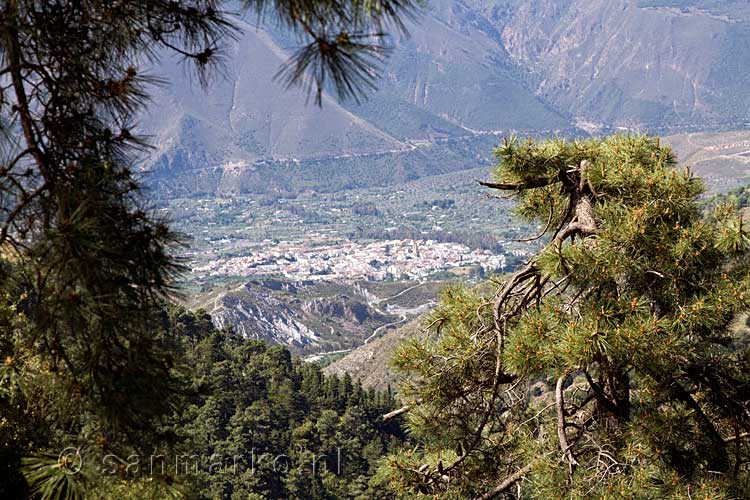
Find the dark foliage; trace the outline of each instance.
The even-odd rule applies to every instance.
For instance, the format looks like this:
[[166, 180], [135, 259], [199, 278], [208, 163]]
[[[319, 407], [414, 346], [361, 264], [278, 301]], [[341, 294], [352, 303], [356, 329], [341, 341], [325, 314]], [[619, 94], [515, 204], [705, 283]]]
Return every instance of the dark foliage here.
[[[164, 221], [153, 215], [142, 195], [136, 170], [139, 156], [149, 146], [134, 133], [134, 118], [148, 100], [149, 85], [159, 83], [159, 78], [145, 74], [140, 67], [168, 51], [179, 53], [194, 66], [200, 83], [206, 86], [220, 64], [223, 43], [236, 32], [228, 9], [236, 3], [210, 0], [76, 1], [11, 0], [0, 3], [0, 285], [3, 328], [0, 332], [0, 426], [3, 461], [0, 493], [11, 497], [77, 498], [96, 490], [96, 470], [70, 475], [72, 461], [57, 455], [63, 447], [144, 454], [176, 438], [164, 429], [164, 421], [181, 408], [189, 380], [174, 371], [180, 356], [167, 344], [175, 342], [164, 323], [162, 305], [173, 297], [181, 266], [172, 249], [181, 242]], [[319, 94], [329, 77], [342, 97], [355, 97], [376, 78], [370, 55], [382, 54], [383, 30], [388, 24], [400, 29], [399, 16], [413, 13], [414, 5], [408, 1], [345, 2], [280, 0], [272, 2], [246, 2], [245, 7], [276, 18], [308, 42], [305, 58], [291, 60], [289, 83], [301, 82], [310, 74]], [[123, 498], [124, 491], [101, 493], [106, 498]], [[142, 498], [147, 494], [131, 489], [129, 494]]]

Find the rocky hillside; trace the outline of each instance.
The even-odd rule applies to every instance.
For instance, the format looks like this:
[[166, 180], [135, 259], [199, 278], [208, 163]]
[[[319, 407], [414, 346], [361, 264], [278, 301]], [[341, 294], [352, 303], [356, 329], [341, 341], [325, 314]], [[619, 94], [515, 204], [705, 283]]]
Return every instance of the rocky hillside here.
[[347, 373], [351, 376], [353, 380], [358, 381], [364, 386], [384, 390], [389, 388], [396, 389], [401, 378], [390, 365], [390, 360], [396, 347], [406, 339], [417, 337], [424, 334], [420, 320], [416, 319], [390, 332], [381, 337], [352, 351], [324, 368], [325, 373], [340, 375]]
[[367, 298], [345, 285], [266, 280], [262, 281], [250, 281], [227, 291], [218, 292], [213, 298], [209, 310], [216, 328], [230, 327], [248, 338], [262, 339], [269, 342], [288, 346], [297, 353], [304, 353], [343, 349], [361, 344], [366, 336], [376, 328], [395, 320], [396, 316], [391, 316], [368, 305]]
[[216, 328], [231, 328], [246, 337], [260, 339], [272, 343], [284, 345], [297, 354], [319, 358], [328, 353], [344, 352], [361, 345], [373, 343], [381, 336], [423, 313], [433, 304], [434, 296], [441, 283], [390, 282], [386, 283], [354, 282], [292, 281], [267, 279], [255, 280], [212, 291], [189, 305], [193, 308], [202, 308], [209, 312]]
[[746, 85], [750, 64], [750, 3], [733, 0], [429, 0], [421, 21], [411, 27], [411, 37], [399, 39], [378, 90], [364, 104], [338, 103], [327, 96], [322, 109], [305, 104], [305, 95], [297, 91], [286, 92], [272, 77], [296, 44], [287, 34], [257, 26], [251, 19], [241, 23], [242, 35], [227, 47], [225, 68], [206, 94], [185, 77], [185, 67], [169, 58], [151, 72], [168, 76], [169, 84], [157, 89], [150, 112], [139, 121], [157, 146], [148, 163], [157, 194], [180, 195], [312, 189], [326, 191], [402, 182], [428, 175], [485, 164], [497, 135], [516, 131], [533, 134], [608, 131], [619, 127], [645, 128], [662, 133], [687, 129], [742, 129], [750, 119], [750, 88]]
[[739, 82], [747, 81], [750, 33], [750, 5], [745, 1], [687, 0], [534, 0], [518, 2], [500, 0], [471, 2], [494, 27], [503, 47], [517, 66], [524, 69], [529, 78], [529, 88], [561, 113], [569, 114], [581, 125], [604, 127], [622, 126], [671, 130], [696, 127], [704, 129], [736, 126], [748, 121], [748, 89]]

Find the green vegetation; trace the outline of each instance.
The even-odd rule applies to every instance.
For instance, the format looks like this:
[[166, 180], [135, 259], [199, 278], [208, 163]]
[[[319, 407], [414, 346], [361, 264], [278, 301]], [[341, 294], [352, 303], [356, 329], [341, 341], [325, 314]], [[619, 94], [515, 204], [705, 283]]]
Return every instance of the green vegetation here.
[[[397, 424], [383, 422], [381, 416], [394, 408], [394, 400], [390, 393], [363, 390], [348, 377], [323, 376], [319, 366], [292, 359], [288, 350], [213, 329], [209, 315], [172, 307], [161, 312], [162, 327], [156, 336], [160, 353], [170, 358], [173, 366], [166, 377], [180, 387], [172, 402], [172, 412], [157, 416], [150, 414], [157, 401], [143, 400], [136, 409], [139, 434], [131, 444], [118, 431], [103, 426], [93, 413], [80, 413], [75, 401], [58, 401], [49, 392], [55, 377], [44, 373], [32, 379], [20, 377], [31, 360], [15, 361], [7, 344], [0, 353], [6, 360], [0, 372], [3, 382], [0, 446], [4, 465], [0, 475], [3, 498], [26, 498], [28, 488], [46, 498], [62, 491], [74, 498], [152, 498], [275, 499], [380, 498], [368, 484], [380, 457], [400, 444], [405, 437]], [[3, 326], [18, 330], [29, 327], [21, 316], [7, 306], [3, 311]], [[46, 422], [53, 414], [58, 418], [52, 427]], [[68, 449], [65, 463], [58, 455]]]
[[439, 306], [427, 319], [436, 335], [406, 343], [396, 355], [395, 364], [412, 376], [401, 391], [410, 407], [408, 421], [411, 433], [422, 445], [391, 456], [385, 472], [399, 498], [644, 498], [743, 498], [750, 483], [748, 441], [750, 397], [747, 339], [733, 324], [750, 306], [750, 235], [732, 205], [719, 205], [704, 213], [699, 197], [705, 188], [689, 171], [676, 171], [671, 151], [649, 136], [614, 136], [584, 141], [507, 142], [496, 151], [500, 163], [490, 187], [515, 192], [517, 215], [538, 223], [549, 239], [547, 246], [488, 297], [462, 287], [447, 289]]
[[[206, 86], [223, 41], [237, 30], [223, 7], [236, 2], [149, 0], [130, 2], [9, 0], [0, 5], [0, 152], [0, 497], [35, 499], [269, 499], [568, 498], [741, 498], [750, 486], [750, 350], [742, 324], [750, 307], [750, 235], [737, 208], [745, 203], [744, 192], [730, 193], [728, 203], [704, 211], [702, 181], [676, 169], [672, 151], [647, 136], [618, 136], [582, 141], [506, 142], [497, 151], [496, 181], [482, 184], [515, 195], [517, 216], [539, 226], [543, 248], [491, 295], [460, 285], [448, 289], [421, 333], [398, 351], [394, 363], [409, 376], [398, 395], [408, 405], [397, 410], [392, 392], [365, 390], [348, 376], [323, 375], [320, 367], [293, 359], [290, 352], [213, 326], [210, 316], [173, 307], [184, 262], [173, 256], [182, 239], [148, 208], [133, 170], [146, 143], [133, 136], [130, 125], [148, 97], [149, 78], [134, 66], [169, 50], [195, 64], [199, 80]], [[284, 83], [304, 86], [320, 105], [326, 87], [355, 101], [374, 85], [387, 53], [386, 28], [400, 33], [420, 2], [409, 0], [247, 1], [242, 4], [297, 34], [302, 46], [278, 72]], [[453, 185], [450, 194], [407, 200], [414, 209], [429, 203], [431, 215], [394, 210], [407, 196], [392, 205], [357, 198], [345, 206], [352, 217], [406, 219], [420, 235], [427, 218], [433, 235], [466, 238], [441, 232], [462, 194]], [[338, 311], [361, 322], [369, 315], [366, 304], [316, 297], [308, 303], [324, 320]], [[324, 224], [334, 216], [270, 197], [262, 205], [309, 224]], [[277, 191], [304, 191], [308, 180], [291, 164], [289, 182]], [[395, 162], [387, 173], [403, 181], [415, 180], [415, 168]], [[400, 286], [407, 303], [420, 304], [423, 291], [390, 282], [371, 289]], [[466, 141], [433, 153], [467, 162]], [[449, 76], [439, 70], [431, 94], [454, 94]], [[623, 91], [602, 96], [604, 110], [615, 112]], [[472, 244], [493, 248], [498, 236], [480, 232]], [[520, 85], [497, 85], [499, 94], [527, 95]], [[238, 224], [237, 213], [217, 213], [220, 224]], [[304, 336], [282, 321], [270, 323], [289, 335]], [[409, 440], [397, 419], [407, 413]], [[467, 115], [497, 113], [481, 105]], [[353, 170], [367, 170], [367, 161], [353, 160]], [[478, 210], [477, 227], [493, 214]], [[636, 101], [651, 114], [660, 109]], [[372, 238], [365, 227], [351, 231]], [[384, 175], [370, 168], [370, 180]], [[381, 300], [394, 305], [396, 294]]]
[[[292, 360], [290, 353], [282, 347], [269, 347], [264, 342], [247, 340], [220, 332], [213, 331], [197, 342], [187, 357], [192, 370], [192, 385], [202, 394], [179, 416], [173, 429], [193, 446], [182, 449], [184, 454], [207, 458], [214, 455], [214, 462], [222, 462], [221, 471], [209, 471], [204, 463], [199, 465], [198, 488], [189, 497], [206, 498], [328, 499], [333, 498], [369, 499], [381, 497], [376, 490], [368, 489], [368, 478], [374, 473], [379, 457], [402, 442], [403, 434], [397, 425], [383, 423], [381, 416], [394, 408], [394, 400], [390, 394], [364, 390], [348, 377], [323, 376], [318, 365]], [[179, 325], [193, 325], [195, 318], [182, 312]]]
[[746, 186], [742, 186], [733, 189], [717, 198], [723, 200], [727, 203], [731, 204], [734, 209], [739, 210], [750, 206], [750, 187]]
[[[135, 2], [39, 2], [31, 0], [11, 0], [0, 4], [0, 73], [4, 81], [0, 93], [0, 344], [0, 496], [7, 498], [164, 498], [178, 494], [174, 476], [135, 476], [117, 457], [151, 456], [173, 443], [187, 444], [169, 422], [182, 415], [192, 382], [185, 374], [181, 345], [189, 339], [175, 337], [164, 317], [163, 304], [173, 298], [182, 264], [173, 254], [181, 239], [147, 207], [134, 171], [146, 143], [133, 135], [132, 123], [147, 101], [149, 86], [159, 80], [142, 73], [139, 65], [153, 62], [165, 52], [175, 53], [194, 64], [199, 81], [206, 86], [225, 41], [236, 33], [232, 17], [223, 7], [236, 9], [236, 2], [147, 0]], [[415, 2], [288, 1], [260, 2], [248, 0], [242, 4], [298, 33], [303, 46], [279, 72], [288, 85], [304, 85], [319, 99], [323, 84], [331, 84], [341, 97], [357, 98], [372, 85], [385, 56], [385, 28], [403, 31], [402, 18], [415, 12]], [[308, 400], [311, 419], [325, 414], [328, 431], [335, 430], [339, 420], [329, 402], [350, 421], [359, 417], [344, 414], [350, 400], [375, 411], [388, 402], [344, 388], [335, 393], [326, 391], [327, 403]], [[284, 449], [290, 445], [281, 428], [292, 432], [303, 421], [292, 412], [269, 439]], [[279, 367], [274, 383], [293, 379], [293, 372]], [[368, 449], [370, 435], [362, 435], [368, 459], [378, 452], [377, 443]], [[89, 452], [105, 461], [85, 461], [78, 472], [78, 457], [89, 458]], [[281, 499], [297, 493], [268, 490]], [[279, 405], [286, 404], [278, 388]], [[263, 398], [262, 391], [246, 397]]]

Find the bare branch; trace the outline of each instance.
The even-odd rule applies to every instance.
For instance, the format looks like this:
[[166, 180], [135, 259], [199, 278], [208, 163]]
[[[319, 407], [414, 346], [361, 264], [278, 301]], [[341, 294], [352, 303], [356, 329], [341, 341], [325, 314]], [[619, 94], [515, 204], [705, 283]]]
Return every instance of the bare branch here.
[[556, 395], [557, 423], [557, 431], [559, 444], [569, 464], [574, 465], [578, 465], [577, 461], [573, 455], [567, 440], [565, 432], [565, 414], [564, 403], [563, 384], [568, 374], [564, 374], [557, 379], [555, 395]]
[[520, 480], [524, 478], [532, 469], [531, 465], [526, 465], [509, 476], [494, 488], [486, 493], [476, 498], [476, 500], [489, 500], [504, 492]]
[[557, 183], [560, 181], [541, 178], [540, 179], [536, 179], [523, 184], [503, 183], [496, 183], [477, 180], [480, 185], [494, 189], [510, 191], [521, 191], [543, 187]]
[[382, 416], [382, 421], [387, 422], [401, 415], [410, 411], [411, 407], [410, 405], [405, 405], [405, 406], [390, 412]]
[[750, 432], [744, 432], [746, 433], [741, 433], [736, 435], [725, 438], [722, 440], [726, 443], [729, 443], [742, 439], [749, 437], [750, 437]]

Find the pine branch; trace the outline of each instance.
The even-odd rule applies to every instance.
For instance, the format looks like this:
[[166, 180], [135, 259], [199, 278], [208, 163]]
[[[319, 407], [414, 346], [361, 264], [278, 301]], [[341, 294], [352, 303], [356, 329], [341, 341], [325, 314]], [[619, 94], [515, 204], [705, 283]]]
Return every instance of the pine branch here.
[[7, 69], [11, 75], [12, 84], [17, 100], [16, 108], [19, 114], [23, 133], [27, 146], [39, 168], [48, 182], [51, 182], [50, 173], [43, 154], [35, 136], [33, 119], [31, 117], [28, 99], [21, 72], [24, 63], [21, 60], [21, 52], [19, 42], [19, 35], [17, 26], [18, 6], [16, 1], [9, 2], [8, 23], [5, 32], [6, 36], [5, 44], [9, 65]]

